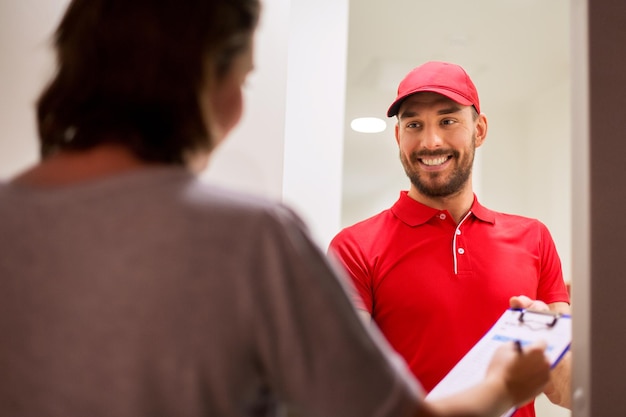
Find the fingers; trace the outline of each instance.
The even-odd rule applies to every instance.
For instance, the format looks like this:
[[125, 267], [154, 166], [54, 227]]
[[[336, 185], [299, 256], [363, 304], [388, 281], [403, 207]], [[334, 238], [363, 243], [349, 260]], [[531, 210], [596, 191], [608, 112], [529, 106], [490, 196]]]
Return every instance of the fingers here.
[[495, 364], [501, 366], [507, 363], [511, 367], [519, 366], [521, 367], [526, 360], [529, 363], [534, 361], [528, 357], [533, 356], [538, 359], [533, 360], [538, 363], [545, 361], [549, 365], [549, 360], [545, 355], [545, 351], [547, 348], [547, 343], [542, 340], [527, 344], [517, 341], [513, 342], [513, 341], [498, 347], [492, 358], [491, 365]]
[[524, 295], [518, 295], [520, 296], [515, 296], [511, 297], [509, 301], [510, 305], [511, 308], [522, 309], [527, 308], [532, 304], [534, 300], [533, 300], [528, 297]]
[[511, 342], [502, 346], [496, 350], [490, 366], [490, 370], [497, 374], [500, 374], [505, 382], [506, 391], [515, 404], [519, 406], [531, 400], [536, 396], [540, 394], [549, 380], [550, 372], [550, 364], [545, 352], [547, 345], [545, 341], [539, 341], [525, 345], [522, 343], [518, 348], [518, 343]]
[[[517, 354], [524, 355], [537, 354], [545, 356], [545, 352], [547, 348], [547, 344], [544, 340], [540, 340], [524, 346], [522, 342], [517, 340], [511, 343], [513, 349]], [[548, 360], [546, 356], [546, 361]]]
[[529, 309], [539, 311], [549, 311], [548, 305], [542, 301], [538, 300], [534, 300], [524, 295], [520, 295], [511, 297], [509, 301], [510, 307], [516, 309]]
[[534, 342], [531, 344], [522, 347], [522, 352], [525, 353], [535, 352], [535, 351], [539, 352], [544, 353], [547, 348], [547, 344], [544, 340], [541, 340]]

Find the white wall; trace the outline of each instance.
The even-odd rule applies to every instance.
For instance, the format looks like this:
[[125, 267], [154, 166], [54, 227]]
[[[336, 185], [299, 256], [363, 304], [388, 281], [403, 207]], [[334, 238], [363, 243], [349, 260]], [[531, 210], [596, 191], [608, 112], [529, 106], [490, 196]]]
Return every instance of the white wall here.
[[37, 160], [38, 152], [35, 121], [34, 102], [52, 70], [52, 57], [48, 48], [49, 38], [67, 0], [22, 0], [18, 1], [0, 0], [0, 178], [5, 178], [24, 168]]
[[285, 147], [283, 197], [284, 201], [294, 207], [305, 217], [320, 245], [324, 250], [339, 228], [341, 207], [341, 185], [343, 150], [343, 142], [348, 26], [348, 0], [292, 0], [290, 43], [288, 54], [289, 60]]
[[530, 121], [527, 139], [526, 179], [525, 198], [527, 202], [527, 212], [529, 216], [541, 219], [549, 227], [562, 260], [565, 281], [572, 282], [572, 174], [572, 151], [570, 82], [569, 77], [565, 77], [547, 89], [530, 104]]
[[562, 261], [565, 281], [571, 282], [571, 128], [570, 93], [569, 78], [567, 74], [529, 102], [499, 106], [484, 107], [489, 121], [489, 131], [486, 143], [478, 151], [477, 167], [479, 172], [475, 179], [478, 196], [486, 206], [499, 211], [519, 214], [539, 219], [546, 224], [552, 235]]

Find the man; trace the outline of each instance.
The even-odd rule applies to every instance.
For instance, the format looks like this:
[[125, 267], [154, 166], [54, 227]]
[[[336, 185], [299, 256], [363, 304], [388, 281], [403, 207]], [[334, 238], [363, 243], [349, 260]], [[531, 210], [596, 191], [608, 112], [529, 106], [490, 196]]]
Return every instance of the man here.
[[[358, 305], [376, 324], [394, 347], [404, 358], [427, 391], [432, 389], [493, 324], [507, 307], [531, 307], [565, 313], [569, 312], [569, 299], [555, 245], [546, 227], [535, 219], [495, 212], [484, 207], [478, 201], [472, 188], [472, 168], [476, 149], [484, 143], [488, 128], [487, 117], [481, 113], [478, 93], [468, 74], [458, 65], [442, 62], [428, 62], [411, 71], [399, 85], [397, 97], [388, 109], [388, 117], [398, 116], [395, 134], [402, 164], [411, 183], [408, 192], [402, 191], [398, 200], [391, 208], [341, 231], [331, 242], [329, 252], [337, 256], [348, 272], [358, 293]], [[547, 393], [552, 401], [564, 406], [569, 406], [568, 379], [569, 361], [567, 357]], [[535, 416], [532, 404], [517, 412], [516, 416]]]

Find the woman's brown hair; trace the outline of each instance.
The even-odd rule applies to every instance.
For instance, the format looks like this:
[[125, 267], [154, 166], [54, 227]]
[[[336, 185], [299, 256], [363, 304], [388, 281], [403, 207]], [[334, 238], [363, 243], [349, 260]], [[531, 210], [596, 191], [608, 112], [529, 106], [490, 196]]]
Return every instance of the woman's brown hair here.
[[70, 4], [55, 33], [54, 44], [57, 55], [57, 72], [38, 100], [37, 113], [42, 158], [61, 150], [85, 150], [105, 142], [117, 142], [129, 147], [139, 158], [151, 162], [185, 164], [187, 155], [213, 148], [210, 130], [205, 124], [199, 105], [198, 94], [206, 80], [208, 62], [216, 82], [228, 71], [234, 58], [249, 47], [258, 21], [260, 5], [258, 0], [74, 0]]

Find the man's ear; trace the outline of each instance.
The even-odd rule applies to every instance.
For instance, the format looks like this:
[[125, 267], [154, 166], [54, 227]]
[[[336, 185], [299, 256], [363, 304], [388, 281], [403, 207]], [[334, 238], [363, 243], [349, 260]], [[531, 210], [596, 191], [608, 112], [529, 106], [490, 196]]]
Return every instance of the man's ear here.
[[395, 138], [398, 145], [399, 145], [399, 122], [397, 122], [394, 127]]
[[486, 138], [488, 129], [488, 124], [487, 119], [485, 115], [481, 113], [478, 117], [475, 130], [476, 132], [476, 141], [475, 146], [477, 147], [481, 146], [484, 142]]

